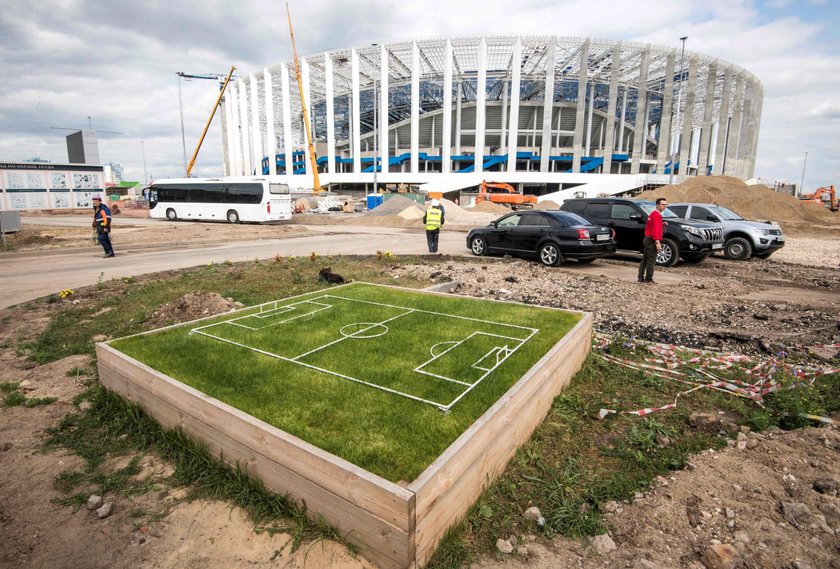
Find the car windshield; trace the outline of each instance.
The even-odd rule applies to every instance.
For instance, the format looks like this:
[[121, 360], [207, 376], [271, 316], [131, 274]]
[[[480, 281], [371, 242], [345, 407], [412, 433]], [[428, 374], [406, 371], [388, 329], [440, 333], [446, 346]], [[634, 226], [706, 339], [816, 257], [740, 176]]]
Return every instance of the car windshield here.
[[[637, 203], [648, 216], [657, 208], [654, 202], [637, 202]], [[670, 210], [666, 208], [661, 214], [663, 218], [679, 218], [676, 214]]]
[[741, 216], [725, 207], [721, 206], [713, 206], [708, 209], [710, 209], [717, 214], [724, 220], [744, 220]]

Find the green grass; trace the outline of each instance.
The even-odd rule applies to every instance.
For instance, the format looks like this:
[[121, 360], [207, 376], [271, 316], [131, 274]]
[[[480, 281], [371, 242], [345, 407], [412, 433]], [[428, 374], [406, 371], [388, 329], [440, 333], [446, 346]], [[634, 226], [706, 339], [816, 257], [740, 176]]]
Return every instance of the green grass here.
[[[512, 326], [533, 325], [540, 330], [447, 413], [432, 406], [195, 334], [187, 333], [195, 324], [113, 342], [115, 348], [176, 379], [391, 481], [413, 480], [568, 331], [580, 318], [575, 314], [529, 306], [413, 293], [357, 283], [330, 291], [337, 296], [407, 308], [418, 311], [387, 322], [389, 333], [378, 338], [345, 340], [301, 360], [307, 363], [445, 404], [451, 402], [465, 387], [411, 371], [431, 358], [429, 348], [446, 340], [459, 340], [476, 331], [526, 338], [530, 332]], [[331, 299], [336, 308], [312, 314], [310, 320], [252, 331], [227, 325], [213, 326], [208, 332], [290, 358], [341, 337], [337, 329], [353, 322], [377, 322], [406, 313], [403, 309]], [[475, 340], [461, 347], [457, 358], [444, 356], [429, 369], [437, 374], [474, 381], [481, 375], [469, 366], [489, 349], [490, 343]], [[298, 302], [323, 295], [321, 291], [289, 301]], [[228, 315], [208, 323], [231, 319]]]
[[2, 404], [7, 407], [21, 406], [29, 408], [50, 404], [58, 400], [56, 397], [41, 397], [27, 398], [25, 394], [19, 389], [19, 384], [14, 382], [4, 382], [0, 384], [0, 395], [2, 395]]

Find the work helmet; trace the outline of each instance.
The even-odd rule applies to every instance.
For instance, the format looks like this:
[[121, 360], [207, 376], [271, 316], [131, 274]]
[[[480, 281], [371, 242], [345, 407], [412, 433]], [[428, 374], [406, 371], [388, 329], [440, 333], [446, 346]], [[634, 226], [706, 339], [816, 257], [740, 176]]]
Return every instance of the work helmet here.
[[431, 207], [438, 207], [440, 204], [439, 200], [438, 200], [435, 198], [433, 198], [430, 203]]

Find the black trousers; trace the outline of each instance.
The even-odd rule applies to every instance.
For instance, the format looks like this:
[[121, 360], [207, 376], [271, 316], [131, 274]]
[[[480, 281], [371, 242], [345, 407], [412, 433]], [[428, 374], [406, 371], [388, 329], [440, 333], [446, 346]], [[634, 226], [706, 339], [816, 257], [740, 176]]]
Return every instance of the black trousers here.
[[97, 233], [97, 238], [99, 243], [103, 248], [106, 255], [113, 255], [114, 253], [110, 239], [109, 234], [107, 233]]
[[427, 239], [428, 249], [430, 253], [436, 253], [438, 250], [438, 243], [439, 239], [440, 229], [436, 229], [434, 230], [427, 230], [426, 233]]
[[652, 281], [657, 257], [657, 250], [655, 241], [651, 237], [645, 236], [643, 240], [643, 256], [639, 266], [638, 279], [648, 281]]

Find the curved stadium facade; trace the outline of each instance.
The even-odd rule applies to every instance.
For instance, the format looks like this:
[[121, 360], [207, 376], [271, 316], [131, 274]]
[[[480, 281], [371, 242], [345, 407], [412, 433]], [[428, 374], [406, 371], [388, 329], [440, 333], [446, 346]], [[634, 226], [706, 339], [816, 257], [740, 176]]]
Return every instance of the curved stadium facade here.
[[[616, 191], [667, 180], [673, 166], [675, 176], [725, 174], [745, 178], [753, 177], [763, 95], [762, 85], [754, 75], [734, 64], [693, 52], [682, 54], [675, 48], [628, 42], [549, 36], [487, 36], [429, 39], [362, 46], [301, 57], [302, 82], [318, 158], [317, 162], [322, 184], [344, 189], [370, 189], [370, 184], [426, 184], [426, 189], [447, 190], [475, 185], [483, 179], [529, 186], [537, 194], [594, 184]], [[293, 63], [284, 61], [237, 80], [225, 96], [223, 118], [225, 173], [232, 176], [260, 174], [285, 175], [294, 187], [312, 187], [303, 118]]]

